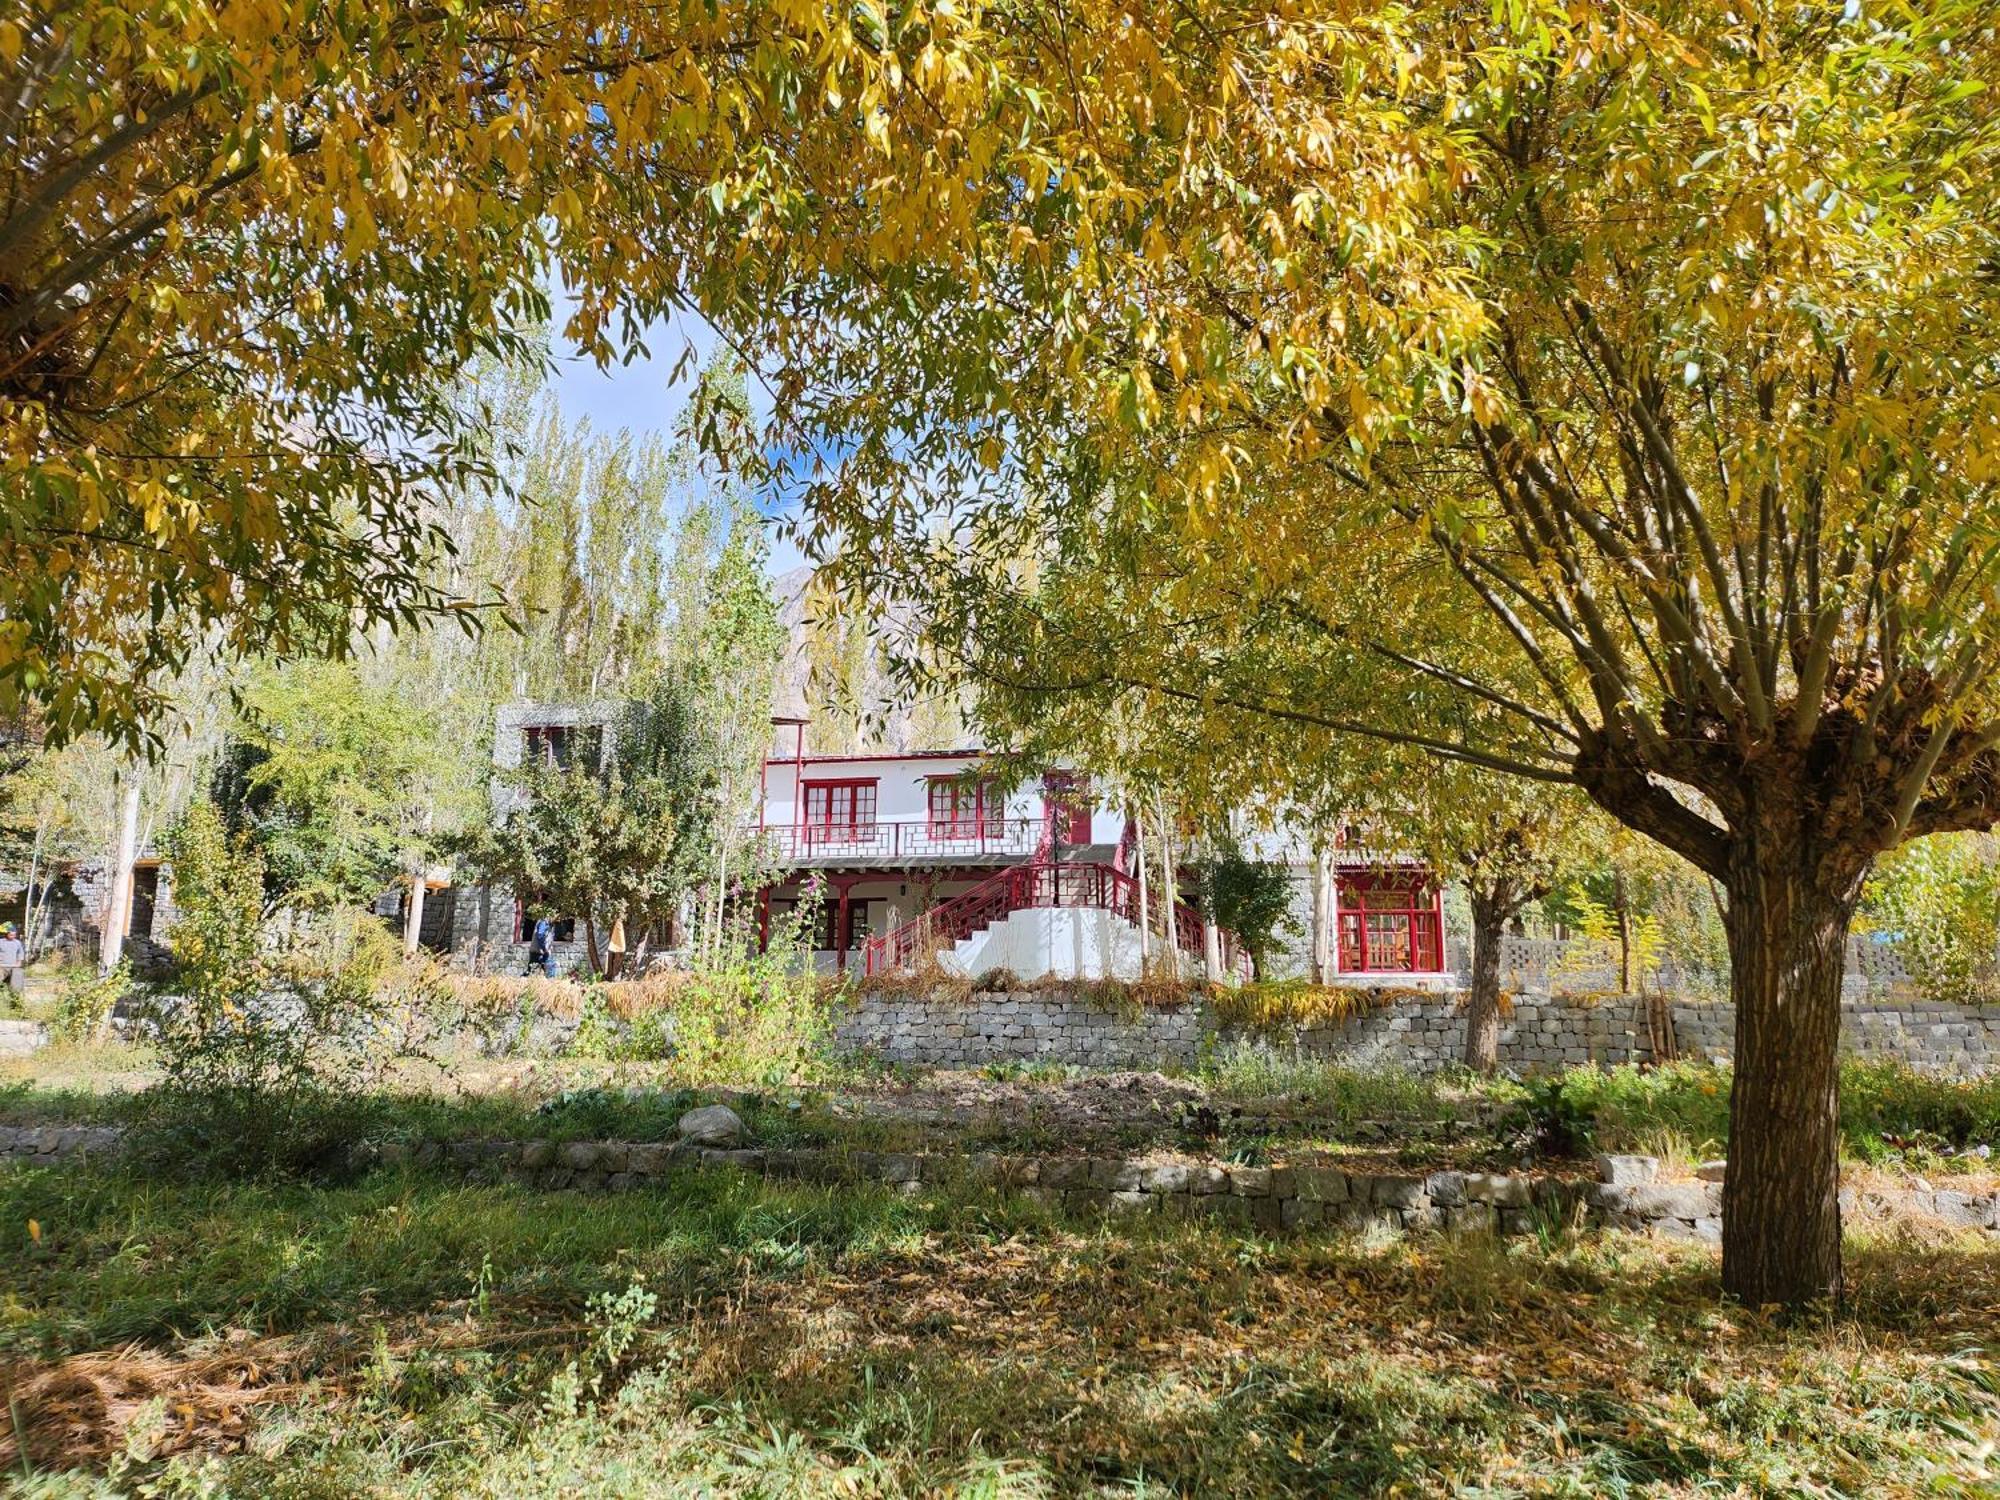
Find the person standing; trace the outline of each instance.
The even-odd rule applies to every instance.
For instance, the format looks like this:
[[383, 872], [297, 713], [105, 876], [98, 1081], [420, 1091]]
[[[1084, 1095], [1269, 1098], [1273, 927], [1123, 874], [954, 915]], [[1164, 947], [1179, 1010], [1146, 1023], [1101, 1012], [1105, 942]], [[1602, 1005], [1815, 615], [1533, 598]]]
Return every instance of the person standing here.
[[12, 923], [0, 924], [0, 974], [4, 974], [6, 986], [17, 994], [25, 990], [25, 977], [24, 968], [26, 957], [25, 947]]
[[553, 925], [547, 917], [536, 918], [532, 931], [528, 964], [531, 975], [538, 967], [546, 977], [553, 979], [555, 975], [555, 964], [552, 950], [553, 940]]

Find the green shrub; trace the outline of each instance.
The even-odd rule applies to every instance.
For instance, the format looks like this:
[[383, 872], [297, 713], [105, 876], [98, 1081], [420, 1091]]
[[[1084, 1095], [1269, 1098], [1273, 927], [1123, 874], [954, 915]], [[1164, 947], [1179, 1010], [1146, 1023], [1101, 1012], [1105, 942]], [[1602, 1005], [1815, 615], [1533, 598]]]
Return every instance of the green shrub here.
[[88, 968], [73, 969], [63, 974], [55, 1000], [50, 1028], [59, 1039], [72, 1042], [86, 1042], [103, 1038], [115, 1007], [132, 989], [132, 980], [129, 963], [122, 960], [109, 973], [101, 975]]
[[400, 953], [365, 913], [326, 914], [296, 936], [290, 949], [268, 952], [262, 915], [263, 863], [248, 841], [228, 837], [212, 807], [199, 802], [166, 839], [174, 870], [178, 916], [168, 935], [176, 963], [177, 991], [153, 1007], [163, 1080], [148, 1092], [135, 1143], [140, 1152], [187, 1172], [329, 1176], [345, 1171], [369, 1110], [365, 1095], [390, 1060], [419, 1049], [435, 1027], [424, 1024], [438, 989], [422, 966], [403, 968]]
[[2000, 943], [2000, 863], [1995, 863], [1992, 837], [1971, 834], [1926, 838], [1905, 846], [1883, 862], [1868, 884], [1861, 925], [1891, 935], [1897, 952], [1924, 994], [1930, 999], [1958, 1003], [1988, 1003], [2000, 997], [2000, 977], [1993, 958]]

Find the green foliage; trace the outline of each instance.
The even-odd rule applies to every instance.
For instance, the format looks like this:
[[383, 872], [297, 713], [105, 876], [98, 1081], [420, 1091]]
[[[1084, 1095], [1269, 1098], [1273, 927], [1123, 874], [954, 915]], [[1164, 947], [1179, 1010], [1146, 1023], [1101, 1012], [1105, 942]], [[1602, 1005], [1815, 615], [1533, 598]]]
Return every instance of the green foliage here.
[[261, 673], [244, 694], [244, 722], [218, 782], [234, 822], [252, 831], [276, 900], [313, 911], [366, 903], [429, 854], [433, 827], [450, 826], [478, 801], [477, 748], [459, 742], [438, 705], [383, 670], [368, 672], [352, 662], [298, 664]]
[[[1033, 1206], [928, 1184], [916, 1195], [690, 1171], [654, 1191], [581, 1195], [386, 1170], [350, 1186], [162, 1181], [95, 1170], [0, 1174], [0, 1277], [11, 1297], [4, 1338], [37, 1469], [21, 1494], [304, 1495], [579, 1497], [1035, 1496], [1101, 1493], [1114, 1473], [1134, 1495], [1453, 1494], [1472, 1488], [1564, 1496], [1700, 1493], [1984, 1494], [2000, 1412], [2000, 1380], [1966, 1330], [2000, 1292], [1992, 1256], [1902, 1242], [1858, 1246], [1842, 1316], [1788, 1327], [1748, 1312], [1718, 1319], [1705, 1254], [1619, 1235], [1503, 1243], [1433, 1237], [1382, 1247], [1331, 1234], [1270, 1238], [1148, 1214], [1051, 1234]], [[66, 1449], [68, 1405], [46, 1397], [85, 1369], [136, 1377], [222, 1356], [284, 1369], [287, 1380], [260, 1385], [251, 1442], [209, 1445], [242, 1395], [183, 1382], [158, 1415], [115, 1408], [92, 1434], [113, 1451]], [[214, 1328], [246, 1330], [218, 1356]], [[1187, 1407], [1186, 1391], [1231, 1393]]]
[[81, 966], [68, 970], [60, 978], [50, 1023], [52, 1032], [63, 1041], [80, 1042], [100, 1039], [107, 1030], [115, 1007], [133, 988], [129, 962], [122, 960], [112, 969], [101, 976], [95, 969]]
[[516, 795], [495, 826], [480, 832], [461, 847], [468, 865], [560, 912], [599, 919], [622, 913], [638, 924], [669, 911], [706, 870], [729, 813], [720, 797], [719, 748], [712, 727], [701, 719], [693, 690], [686, 678], [663, 673], [644, 697], [628, 707], [600, 764], [586, 764], [581, 756], [567, 765], [529, 763], [511, 777]]
[[[1680, 1141], [1692, 1154], [1725, 1155], [1729, 1133], [1730, 1069], [1684, 1062], [1654, 1067], [1580, 1067], [1526, 1082], [1526, 1095], [1505, 1127], [1560, 1155], [1599, 1150], [1644, 1150], [1663, 1136]], [[2000, 1150], [2000, 1078], [1955, 1079], [1920, 1073], [1900, 1063], [1848, 1060], [1842, 1065], [1840, 1125], [1844, 1150], [1855, 1159], [1879, 1160], [1917, 1145], [1950, 1152]]]
[[1212, 922], [1234, 933], [1253, 959], [1260, 974], [1265, 971], [1269, 950], [1280, 934], [1295, 935], [1301, 930], [1291, 914], [1293, 886], [1288, 866], [1277, 862], [1250, 858], [1231, 842], [1194, 863], [1187, 893], [1188, 902]]
[[212, 805], [200, 800], [168, 836], [179, 914], [168, 936], [177, 965], [173, 991], [152, 1007], [162, 1081], [145, 1095], [141, 1152], [184, 1169], [235, 1174], [339, 1172], [357, 1138], [362, 1096], [392, 1058], [405, 1054], [423, 1038], [421, 1019], [437, 998], [435, 985], [391, 982], [396, 950], [377, 922], [354, 912], [324, 914], [290, 949], [268, 952], [262, 918], [263, 864], [244, 833], [229, 835]]
[[1991, 835], [1964, 834], [1924, 840], [1901, 849], [1879, 865], [1864, 895], [1863, 926], [1889, 939], [1927, 998], [1957, 1003], [1990, 1003], [2000, 998], [2000, 864]]
[[199, 798], [166, 836], [162, 847], [173, 869], [176, 916], [167, 938], [175, 961], [175, 987], [208, 1024], [240, 1006], [257, 993], [264, 979], [261, 939], [265, 871], [263, 861], [244, 832], [230, 833], [212, 802]]

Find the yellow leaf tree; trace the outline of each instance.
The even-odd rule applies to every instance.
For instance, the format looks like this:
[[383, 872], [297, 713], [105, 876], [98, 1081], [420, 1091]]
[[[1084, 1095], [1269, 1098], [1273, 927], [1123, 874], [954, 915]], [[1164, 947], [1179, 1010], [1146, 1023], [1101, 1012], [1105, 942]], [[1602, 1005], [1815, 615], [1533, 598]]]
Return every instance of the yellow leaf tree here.
[[[1479, 622], [1406, 668], [1464, 698], [1463, 737], [1434, 735], [1433, 753], [1579, 787], [1608, 813], [1709, 873], [1725, 891], [1737, 1033], [1722, 1280], [1745, 1301], [1802, 1304], [1841, 1293], [1836, 1056], [1846, 933], [1871, 864], [1898, 843], [2000, 816], [2000, 371], [2000, 42], [1981, 6], [1748, 8], [1701, 0], [1654, 3], [1158, 5], [1072, 6], [1060, 26], [1020, 12], [987, 12], [981, 57], [1032, 94], [992, 97], [1002, 129], [986, 191], [966, 190], [977, 256], [910, 254], [865, 276], [830, 277], [772, 244], [762, 275], [784, 317], [712, 304], [737, 333], [767, 342], [794, 435], [838, 458], [801, 486], [810, 540], [859, 588], [927, 593], [940, 528], [960, 558], [1064, 560], [1123, 579], [1145, 563], [1132, 534], [1244, 618], [1273, 621], [1298, 600], [1350, 619], [1357, 575], [1384, 646], [1417, 615]], [[818, 203], [815, 227], [856, 243], [907, 231], [854, 196]], [[1376, 731], [1399, 728], [1400, 709], [1380, 702], [1312, 705], [1319, 718]]]

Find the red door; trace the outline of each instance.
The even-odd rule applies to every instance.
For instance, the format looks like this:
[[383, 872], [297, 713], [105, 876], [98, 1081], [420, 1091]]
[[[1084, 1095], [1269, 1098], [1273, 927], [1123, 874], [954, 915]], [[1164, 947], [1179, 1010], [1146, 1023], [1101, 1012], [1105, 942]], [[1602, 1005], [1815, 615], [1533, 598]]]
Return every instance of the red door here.
[[1090, 844], [1092, 811], [1088, 774], [1068, 772], [1051, 772], [1044, 777], [1044, 792], [1052, 836], [1058, 842], [1075, 845]]

